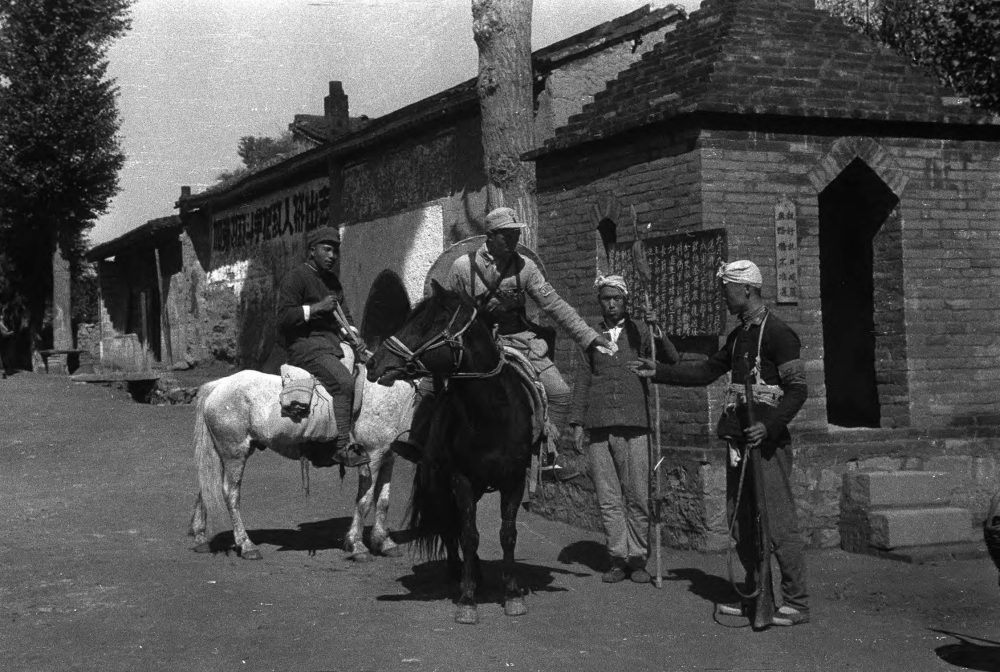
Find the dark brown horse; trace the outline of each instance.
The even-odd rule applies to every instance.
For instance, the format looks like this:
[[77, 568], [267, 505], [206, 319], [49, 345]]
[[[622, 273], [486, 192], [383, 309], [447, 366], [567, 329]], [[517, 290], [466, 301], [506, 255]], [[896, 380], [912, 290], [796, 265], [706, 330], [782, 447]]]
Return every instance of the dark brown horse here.
[[434, 377], [440, 390], [434, 400], [424, 460], [417, 466], [409, 518], [418, 549], [435, 558], [444, 550], [452, 577], [461, 579], [456, 622], [477, 623], [475, 589], [481, 575], [477, 553], [479, 536], [476, 524], [477, 503], [485, 493], [497, 490], [502, 498], [500, 540], [503, 552], [502, 572], [505, 614], [519, 616], [527, 611], [514, 571], [514, 554], [517, 534], [516, 517], [524, 492], [526, 474], [537, 439], [533, 438], [531, 402], [520, 375], [507, 364], [488, 324], [470, 300], [433, 282], [431, 296], [418, 304], [403, 327], [381, 345], [369, 363], [368, 378], [384, 384], [429, 375]]

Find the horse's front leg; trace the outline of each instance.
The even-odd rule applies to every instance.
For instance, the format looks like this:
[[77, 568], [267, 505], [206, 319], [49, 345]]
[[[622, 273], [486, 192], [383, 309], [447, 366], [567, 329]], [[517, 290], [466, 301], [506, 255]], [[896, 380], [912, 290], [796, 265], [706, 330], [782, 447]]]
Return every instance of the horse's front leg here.
[[345, 549], [348, 553], [350, 559], [359, 562], [367, 562], [373, 559], [369, 551], [363, 542], [363, 524], [371, 507], [374, 497], [374, 483], [371, 472], [371, 468], [376, 465], [370, 463], [360, 467], [358, 471], [359, 476], [357, 497], [351, 525], [345, 539]]
[[253, 544], [248, 535], [239, 510], [241, 485], [246, 462], [251, 449], [247, 446], [246, 450], [240, 452], [237, 456], [224, 460], [223, 494], [230, 514], [233, 526], [234, 542], [239, 549], [241, 557], [245, 559], [258, 560], [262, 558], [261, 553], [257, 546]]
[[455, 473], [452, 477], [452, 488], [459, 511], [460, 527], [460, 540], [463, 558], [458, 604], [455, 621], [462, 624], [475, 624], [479, 621], [475, 597], [477, 573], [477, 557], [479, 537], [476, 525], [477, 501], [471, 484], [467, 478]]
[[501, 489], [501, 516], [500, 539], [503, 555], [501, 570], [501, 575], [504, 588], [504, 608], [506, 616], [519, 616], [527, 613], [527, 609], [520, 586], [517, 581], [514, 570], [515, 549], [517, 538], [516, 517], [523, 497], [525, 478], [516, 478], [513, 483]]
[[389, 529], [387, 524], [391, 484], [394, 462], [394, 454], [387, 449], [378, 464], [373, 461], [373, 470], [375, 474], [375, 480], [374, 491], [376, 499], [375, 504], [375, 513], [371, 538], [372, 547], [376, 552], [388, 557], [397, 557], [402, 555], [403, 551], [389, 536]]

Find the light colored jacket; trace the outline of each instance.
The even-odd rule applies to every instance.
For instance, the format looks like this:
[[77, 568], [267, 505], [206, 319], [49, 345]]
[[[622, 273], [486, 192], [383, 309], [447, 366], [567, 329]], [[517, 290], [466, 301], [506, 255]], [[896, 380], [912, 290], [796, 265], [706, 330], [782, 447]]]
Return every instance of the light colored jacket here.
[[[483, 244], [474, 255], [475, 262], [489, 286], [496, 285], [499, 278], [499, 288], [483, 307], [503, 326], [505, 319], [523, 315], [527, 297], [531, 298], [543, 311], [568, 333], [580, 347], [587, 348], [599, 335], [571, 306], [557, 294], [551, 284], [546, 280], [538, 267], [531, 259], [518, 255], [502, 276], [495, 260]], [[449, 277], [450, 288], [475, 298], [480, 305], [490, 289], [471, 267], [469, 254], [455, 259]]]

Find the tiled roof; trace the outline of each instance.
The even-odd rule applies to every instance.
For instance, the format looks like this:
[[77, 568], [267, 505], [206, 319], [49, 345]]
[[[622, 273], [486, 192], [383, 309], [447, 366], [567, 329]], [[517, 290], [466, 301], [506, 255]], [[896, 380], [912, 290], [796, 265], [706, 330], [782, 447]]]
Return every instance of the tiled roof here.
[[[289, 126], [289, 130], [297, 137], [305, 139], [317, 145], [327, 142], [337, 137], [332, 130], [330, 119], [324, 115], [296, 114], [293, 121]], [[355, 132], [367, 126], [370, 120], [365, 114], [358, 117], [348, 117], [348, 129], [345, 133]]]
[[144, 244], [157, 242], [160, 238], [180, 230], [182, 226], [181, 220], [176, 214], [147, 221], [145, 224], [139, 226], [116, 238], [98, 245], [89, 250], [86, 255], [87, 260], [92, 261], [102, 260], [126, 250], [142, 248]]
[[709, 112], [743, 115], [779, 115], [803, 118], [836, 118], [945, 124], [1000, 124], [1000, 118], [978, 110], [943, 86], [930, 74], [901, 55], [867, 38], [825, 11], [816, 9], [810, 0], [705, 0], [700, 8], [642, 58], [625, 70], [550, 139], [540, 154], [690, 113]]

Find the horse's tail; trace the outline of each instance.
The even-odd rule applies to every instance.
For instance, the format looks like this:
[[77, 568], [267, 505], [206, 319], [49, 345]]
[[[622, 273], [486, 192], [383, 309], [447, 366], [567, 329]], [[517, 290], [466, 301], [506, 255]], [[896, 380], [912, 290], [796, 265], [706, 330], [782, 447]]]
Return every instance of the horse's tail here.
[[213, 515], [224, 520], [228, 520], [228, 508], [225, 503], [222, 484], [223, 474], [222, 462], [215, 443], [206, 413], [207, 399], [218, 381], [212, 381], [202, 385], [197, 394], [195, 403], [194, 442], [195, 461], [198, 474], [200, 493], [210, 521]]
[[448, 474], [435, 465], [422, 462], [416, 468], [408, 513], [410, 529], [414, 536], [412, 547], [418, 555], [431, 559], [439, 558], [449, 542], [454, 542], [459, 539], [461, 531], [459, 513]]

